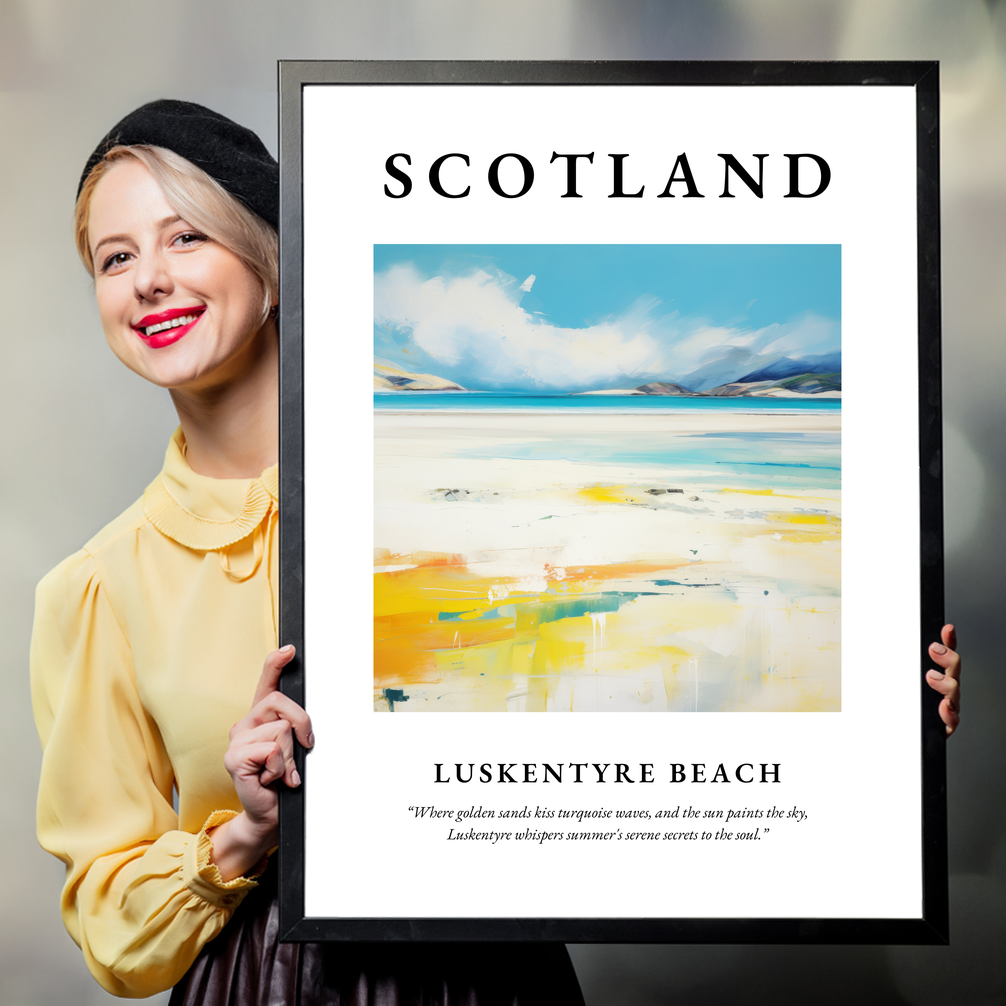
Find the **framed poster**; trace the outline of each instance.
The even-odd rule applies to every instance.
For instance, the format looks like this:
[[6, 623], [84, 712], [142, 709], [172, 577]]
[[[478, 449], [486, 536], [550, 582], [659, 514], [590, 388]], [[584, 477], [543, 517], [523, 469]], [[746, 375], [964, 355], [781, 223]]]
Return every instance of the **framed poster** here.
[[944, 942], [947, 933], [943, 727], [923, 675], [942, 621], [939, 365], [938, 76], [935, 64], [369, 63], [281, 63], [282, 640], [298, 644], [298, 659], [284, 687], [311, 712], [318, 744], [300, 763], [304, 789], [282, 795], [281, 918], [288, 939], [838, 942]]

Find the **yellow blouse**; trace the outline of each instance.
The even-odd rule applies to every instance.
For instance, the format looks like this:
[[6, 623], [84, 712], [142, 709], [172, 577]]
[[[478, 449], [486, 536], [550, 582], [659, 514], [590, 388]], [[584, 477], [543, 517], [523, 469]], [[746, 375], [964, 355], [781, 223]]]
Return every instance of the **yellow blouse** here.
[[278, 468], [272, 467], [255, 480], [218, 480], [194, 474], [184, 459], [184, 440], [179, 429], [170, 442], [163, 469], [138, 502], [45, 577], [38, 586], [31, 654], [32, 695], [36, 722], [44, 750], [37, 814], [39, 843], [67, 865], [61, 903], [65, 926], [83, 951], [89, 969], [103, 988], [119, 996], [144, 997], [171, 987], [183, 976], [204, 944], [217, 935], [255, 881], [242, 877], [226, 883], [209, 859], [211, 845], [205, 831], [241, 810], [223, 761], [230, 727], [248, 712], [265, 655], [276, 646], [278, 585], [277, 526]]

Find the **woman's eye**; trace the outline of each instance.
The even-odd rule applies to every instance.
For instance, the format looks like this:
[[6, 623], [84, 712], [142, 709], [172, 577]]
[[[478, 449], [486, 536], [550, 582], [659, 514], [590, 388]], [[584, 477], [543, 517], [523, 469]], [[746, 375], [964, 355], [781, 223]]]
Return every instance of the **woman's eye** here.
[[182, 233], [175, 238], [174, 242], [177, 246], [188, 247], [205, 242], [207, 240], [206, 236], [198, 232], [191, 231]]
[[130, 258], [129, 252], [119, 252], [111, 255], [105, 259], [102, 268], [102, 272], [106, 272], [113, 271], [128, 262]]

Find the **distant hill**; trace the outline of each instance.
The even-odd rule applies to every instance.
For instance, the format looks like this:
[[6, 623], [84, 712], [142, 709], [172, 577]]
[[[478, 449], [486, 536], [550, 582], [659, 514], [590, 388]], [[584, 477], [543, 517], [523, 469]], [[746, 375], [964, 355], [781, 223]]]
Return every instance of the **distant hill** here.
[[705, 393], [691, 391], [678, 384], [671, 382], [652, 382], [638, 387], [634, 390], [641, 393], [651, 395], [679, 396], [686, 397], [705, 397]]
[[841, 372], [837, 373], [809, 373], [778, 381], [776, 386], [783, 389], [804, 394], [817, 394], [829, 392], [841, 392]]
[[451, 391], [466, 391], [462, 386], [436, 375], [411, 373], [388, 364], [374, 363], [374, 391], [428, 391], [432, 390]]
[[841, 372], [841, 353], [830, 353], [801, 358], [784, 358], [741, 377], [735, 383], [751, 383], [767, 381], [781, 381], [788, 378], [810, 374], [833, 375]]
[[[636, 392], [649, 395], [688, 397], [796, 397], [819, 395], [831, 398], [841, 397], [841, 352], [805, 356], [801, 358], [782, 357], [730, 381], [711, 387], [707, 386], [712, 372], [707, 366], [686, 378], [693, 388], [671, 381], [653, 381], [635, 388]], [[720, 381], [725, 375], [720, 366]]]
[[640, 386], [636, 390], [642, 394], [687, 397], [798, 397], [821, 395], [831, 398], [841, 397], [841, 373], [808, 373], [804, 372], [774, 380], [747, 380], [727, 383], [705, 392], [694, 392], [672, 382], [653, 382]]

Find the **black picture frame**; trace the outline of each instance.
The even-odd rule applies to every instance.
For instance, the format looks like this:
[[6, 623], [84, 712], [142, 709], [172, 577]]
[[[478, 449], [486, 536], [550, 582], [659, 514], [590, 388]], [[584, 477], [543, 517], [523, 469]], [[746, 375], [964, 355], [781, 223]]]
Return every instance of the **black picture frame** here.
[[[302, 97], [305, 86], [398, 85], [517, 87], [524, 85], [615, 85], [787, 87], [794, 86], [912, 87], [915, 93], [916, 129], [918, 286], [918, 359], [921, 636], [918, 642], [919, 685], [923, 722], [921, 727], [922, 815], [918, 831], [923, 867], [923, 902], [919, 918], [348, 918], [310, 917], [305, 914], [305, 806], [311, 798], [311, 762], [300, 749], [296, 757], [304, 784], [299, 790], [282, 790], [279, 865], [281, 933], [286, 941], [527, 941], [677, 943], [938, 944], [948, 942], [948, 902], [944, 728], [937, 715], [939, 697], [924, 684], [928, 642], [938, 639], [943, 620], [942, 464], [941, 453], [939, 136], [939, 74], [936, 62], [529, 62], [281, 61], [279, 67], [281, 196], [280, 235], [281, 430], [280, 434], [281, 554], [280, 642], [296, 644], [299, 654], [283, 675], [282, 690], [310, 711], [309, 653], [304, 646], [304, 568], [304, 493]], [[332, 870], [352, 868], [335, 858]]]

